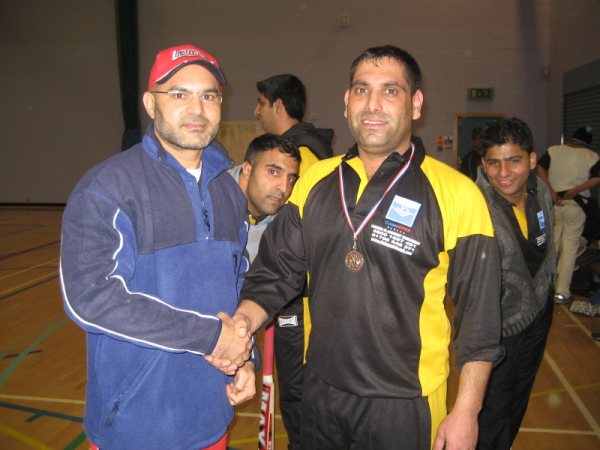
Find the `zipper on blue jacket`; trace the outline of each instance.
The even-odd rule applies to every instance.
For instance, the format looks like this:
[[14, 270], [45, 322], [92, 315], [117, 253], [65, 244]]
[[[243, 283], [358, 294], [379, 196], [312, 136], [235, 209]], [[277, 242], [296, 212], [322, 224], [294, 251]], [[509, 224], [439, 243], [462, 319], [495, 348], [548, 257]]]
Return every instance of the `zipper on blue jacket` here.
[[211, 228], [210, 224], [208, 211], [206, 207], [205, 201], [200, 184], [202, 179], [202, 177], [198, 183], [198, 188], [201, 201], [202, 215], [203, 220], [206, 230], [206, 239], [208, 239], [210, 234], [210, 230]]
[[120, 402], [121, 401], [117, 400], [114, 405], [106, 421], [105, 425], [109, 427], [111, 426], [118, 411]]

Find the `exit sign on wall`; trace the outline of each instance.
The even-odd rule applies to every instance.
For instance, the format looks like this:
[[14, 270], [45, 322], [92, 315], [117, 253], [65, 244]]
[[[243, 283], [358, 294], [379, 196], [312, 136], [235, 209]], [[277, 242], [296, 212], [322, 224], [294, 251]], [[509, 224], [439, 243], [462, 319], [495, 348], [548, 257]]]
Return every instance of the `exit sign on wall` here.
[[494, 88], [468, 88], [468, 100], [492, 100], [493, 96]]

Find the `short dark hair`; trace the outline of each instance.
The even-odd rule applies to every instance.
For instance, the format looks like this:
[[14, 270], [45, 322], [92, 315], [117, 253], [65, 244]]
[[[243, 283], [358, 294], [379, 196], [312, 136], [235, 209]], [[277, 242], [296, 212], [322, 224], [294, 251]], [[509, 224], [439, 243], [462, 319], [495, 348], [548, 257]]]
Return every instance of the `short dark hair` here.
[[301, 161], [301, 156], [298, 147], [290, 140], [282, 136], [270, 134], [266, 133], [258, 136], [252, 140], [248, 146], [245, 156], [244, 161], [252, 165], [256, 154], [277, 149], [282, 153], [290, 155], [300, 163]]
[[471, 138], [474, 142], [474, 140], [479, 138], [480, 140], [484, 135], [484, 128], [482, 127], [474, 127], [471, 133]]
[[304, 117], [306, 106], [306, 93], [305, 86], [298, 77], [290, 74], [279, 74], [256, 83], [257, 90], [267, 98], [271, 105], [278, 99], [281, 99], [286, 110], [289, 116], [297, 120], [302, 121]]
[[528, 125], [520, 119], [514, 117], [510, 119], [501, 119], [495, 120], [489, 123], [485, 130], [482, 142], [482, 147], [484, 154], [490, 148], [494, 146], [500, 146], [506, 144], [512, 144], [517, 145], [529, 154], [533, 152], [533, 139], [531, 131]]
[[422, 75], [420, 67], [414, 58], [407, 51], [391, 45], [384, 45], [386, 46], [371, 47], [360, 54], [353, 62], [350, 69], [350, 84], [352, 84], [357, 66], [362, 62], [366, 60], [372, 60], [377, 61], [386, 58], [391, 58], [404, 65], [408, 76], [408, 81], [412, 96], [421, 87]]

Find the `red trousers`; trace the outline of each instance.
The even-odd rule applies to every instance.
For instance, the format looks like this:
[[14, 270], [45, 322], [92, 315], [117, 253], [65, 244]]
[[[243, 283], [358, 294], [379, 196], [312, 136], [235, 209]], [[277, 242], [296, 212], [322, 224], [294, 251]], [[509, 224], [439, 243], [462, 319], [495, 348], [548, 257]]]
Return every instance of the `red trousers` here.
[[[214, 444], [210, 446], [199, 450], [226, 450], [227, 446], [227, 442], [228, 434], [226, 433], [219, 441]], [[90, 444], [90, 450], [100, 450], [95, 444], [91, 443]]]

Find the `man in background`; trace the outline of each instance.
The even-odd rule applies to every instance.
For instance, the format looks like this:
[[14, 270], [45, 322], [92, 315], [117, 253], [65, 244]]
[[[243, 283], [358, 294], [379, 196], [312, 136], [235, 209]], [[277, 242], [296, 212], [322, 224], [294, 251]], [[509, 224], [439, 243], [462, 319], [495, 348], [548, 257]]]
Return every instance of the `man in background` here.
[[555, 303], [563, 304], [571, 301], [571, 294], [570, 287], [578, 250], [585, 224], [586, 216], [579, 202], [588, 202], [591, 195], [590, 189], [600, 184], [600, 155], [588, 148], [592, 141], [592, 131], [590, 127], [581, 127], [576, 130], [567, 143], [550, 147], [540, 160], [537, 167], [538, 175], [546, 182], [554, 203], [554, 215], [555, 221], [554, 240], [558, 254], [557, 273], [554, 297]]
[[[301, 156], [300, 177], [304, 174], [308, 168], [318, 160], [332, 156], [333, 152], [330, 145], [333, 137], [333, 129], [317, 129], [311, 124], [303, 121], [306, 108], [306, 92], [305, 87], [299, 78], [290, 74], [280, 74], [257, 82], [258, 98], [254, 113], [265, 132], [284, 137], [290, 140], [299, 148]], [[280, 407], [284, 424], [288, 434], [290, 450], [300, 449], [299, 432], [301, 414], [300, 409], [303, 381], [302, 373], [304, 362], [305, 345], [310, 330], [309, 319], [304, 314], [308, 299], [300, 295], [283, 308], [274, 322], [275, 330], [275, 356], [278, 374]]]
[[479, 167], [477, 182], [487, 202], [500, 250], [502, 271], [501, 307], [502, 315], [502, 344], [505, 350], [505, 357], [492, 371], [479, 420], [478, 450], [498, 450], [509, 449], [517, 435], [527, 408], [529, 398], [543, 355], [552, 319], [552, 300], [556, 255], [552, 239], [553, 233], [552, 199], [543, 181], [535, 176], [536, 158], [531, 131], [526, 123], [517, 118], [496, 120], [488, 125], [482, 139], [483, 165]]
[[[228, 427], [234, 415], [233, 406], [252, 397], [255, 392], [254, 362], [246, 361], [253, 343], [247, 333], [236, 334], [233, 314], [237, 306], [242, 279], [249, 263], [243, 255], [247, 237], [246, 198], [226, 170], [231, 163], [222, 147], [214, 141], [221, 119], [221, 102], [226, 79], [216, 59], [207, 52], [190, 44], [160, 50], [153, 64], [142, 103], [152, 121], [142, 142], [93, 168], [82, 178], [69, 198], [63, 218], [60, 275], [65, 308], [70, 317], [86, 331], [88, 375], [84, 426], [93, 449], [226, 449]], [[228, 358], [237, 372], [233, 379], [208, 364], [214, 358]]]
[[292, 142], [283, 137], [269, 134], [263, 134], [252, 140], [249, 145], [242, 164], [231, 169], [230, 173], [238, 183], [248, 202], [248, 215], [249, 225], [247, 249], [251, 262], [256, 256], [262, 234], [275, 217], [277, 212], [289, 198], [293, 187], [298, 178], [301, 159], [299, 150]]
[[472, 150], [462, 157], [459, 170], [474, 181], [477, 179], [477, 169], [481, 164], [482, 150], [482, 140], [484, 131], [482, 127], [477, 127], [473, 129], [471, 134]]

